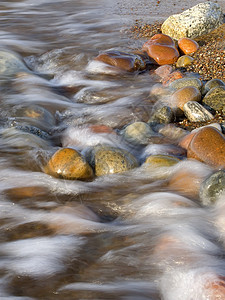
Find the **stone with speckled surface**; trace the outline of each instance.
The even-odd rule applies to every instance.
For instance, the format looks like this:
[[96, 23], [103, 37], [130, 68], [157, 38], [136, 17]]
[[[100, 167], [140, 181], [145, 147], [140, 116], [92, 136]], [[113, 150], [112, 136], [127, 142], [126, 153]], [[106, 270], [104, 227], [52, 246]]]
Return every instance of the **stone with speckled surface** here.
[[224, 18], [222, 10], [217, 3], [209, 2], [205, 2], [197, 5], [179, 14], [175, 14], [166, 19], [161, 28], [163, 33], [168, 35], [177, 40], [182, 37], [195, 38], [208, 33], [220, 26], [223, 22], [223, 18]]

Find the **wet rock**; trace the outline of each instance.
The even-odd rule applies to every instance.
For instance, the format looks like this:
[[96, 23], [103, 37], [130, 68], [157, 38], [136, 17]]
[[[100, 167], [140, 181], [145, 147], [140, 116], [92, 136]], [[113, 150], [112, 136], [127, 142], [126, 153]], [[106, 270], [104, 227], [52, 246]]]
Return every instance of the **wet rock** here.
[[180, 38], [178, 41], [178, 45], [179, 49], [181, 52], [182, 53], [186, 55], [191, 55], [195, 53], [198, 49], [199, 48], [199, 44], [195, 41], [189, 38]]
[[148, 144], [150, 136], [155, 134], [148, 124], [143, 122], [134, 122], [126, 127], [123, 132], [123, 135], [126, 140], [134, 144], [139, 144], [144, 145]]
[[202, 101], [202, 103], [208, 107], [212, 112], [214, 112], [218, 110], [222, 110], [225, 105], [225, 86], [219, 86], [221, 87], [216, 87], [210, 90], [205, 96]]
[[53, 115], [46, 109], [40, 106], [36, 105], [28, 105], [30, 106], [22, 107], [14, 107], [11, 115], [17, 118], [17, 120], [27, 121], [31, 125], [37, 126], [39, 124], [42, 128], [46, 129], [55, 125], [55, 119]]
[[189, 144], [187, 151], [187, 157], [195, 159], [205, 163], [213, 167], [218, 168], [225, 168], [225, 138], [223, 134], [219, 131], [213, 127], [207, 126], [196, 132], [196, 133]]
[[179, 14], [173, 15], [166, 19], [161, 28], [162, 33], [166, 34], [177, 40], [184, 37], [192, 38], [192, 39], [202, 35], [210, 32], [220, 26], [223, 22], [223, 13], [221, 9], [218, 4], [211, 2], [205, 2], [197, 5]]
[[220, 196], [221, 194], [225, 192], [225, 171], [221, 170], [213, 174], [204, 181], [201, 185], [199, 193], [200, 198], [201, 202], [205, 205], [209, 205], [215, 203]]
[[174, 114], [172, 110], [169, 106], [163, 106], [157, 109], [156, 110], [152, 116], [149, 120], [148, 123], [155, 123], [166, 124], [170, 123], [174, 121]]
[[152, 155], [148, 157], [147, 156], [145, 163], [149, 164], [150, 167], [168, 167], [172, 166], [176, 164], [180, 161], [178, 158], [172, 156], [166, 155]]
[[190, 161], [185, 161], [180, 163], [176, 171], [171, 177], [168, 185], [169, 189], [175, 191], [184, 196], [197, 199], [198, 197], [199, 199], [199, 192], [201, 184], [210, 173], [211, 175], [211, 169], [207, 166], [202, 165], [198, 162]]
[[185, 87], [189, 86], [193, 86], [197, 88], [201, 91], [202, 86], [202, 82], [197, 78], [193, 77], [183, 77], [185, 78], [178, 79], [172, 82], [169, 86], [170, 88], [175, 90]]
[[225, 84], [222, 80], [218, 79], [212, 79], [208, 81], [207, 81], [205, 85], [203, 86], [202, 90], [202, 94], [204, 95], [208, 93], [211, 89], [223, 86], [225, 86]]
[[168, 76], [168, 75], [172, 73], [173, 69], [171, 65], [163, 65], [159, 67], [153, 72], [158, 76], [162, 79], [162, 80]]
[[176, 126], [173, 124], [167, 124], [160, 128], [158, 132], [164, 136], [172, 140], [176, 140], [175, 141], [180, 139], [187, 135], [187, 131], [181, 128]]
[[195, 58], [191, 58], [193, 57], [186, 55], [182, 55], [184, 56], [179, 57], [176, 63], [176, 67], [179, 68], [185, 67], [191, 64], [192, 64], [192, 63], [194, 59]]
[[23, 61], [21, 57], [17, 54], [8, 50], [0, 50], [0, 75], [6, 76], [10, 76], [14, 75], [19, 72], [30, 72], [30, 71]]
[[80, 153], [79, 153], [75, 150], [71, 148], [62, 148], [57, 151], [51, 158], [47, 164], [44, 169], [44, 172], [52, 176], [60, 178], [73, 180], [74, 179], [84, 180], [88, 180], [93, 178], [93, 171], [89, 164], [86, 161], [84, 157], [82, 157]]
[[187, 149], [192, 139], [197, 132], [206, 127], [212, 127], [216, 129], [221, 132], [222, 132], [222, 130], [220, 124], [216, 123], [211, 123], [211, 124], [203, 126], [199, 128], [197, 128], [193, 130], [188, 134], [187, 134], [182, 138], [181, 139], [179, 142], [179, 146], [180, 146], [185, 149]]
[[172, 64], [176, 62], [179, 56], [179, 53], [175, 46], [173, 39], [166, 35], [160, 34], [156, 34], [149, 40], [144, 44], [142, 50], [147, 52], [150, 57], [154, 59], [157, 64], [162, 65], [168, 64]]
[[138, 163], [136, 159], [132, 154], [127, 151], [126, 150], [108, 146], [97, 146], [93, 151], [91, 160], [94, 165], [95, 169], [95, 172], [96, 176], [109, 175], [107, 174], [119, 173], [127, 171], [132, 169], [138, 166]]
[[47, 149], [51, 146], [50, 145], [47, 140], [40, 137], [36, 135], [32, 134], [28, 131], [24, 131], [14, 128], [16, 127], [12, 127], [10, 128], [2, 129], [0, 132], [0, 137], [2, 138], [1, 145], [2, 149], [6, 148], [5, 149], [10, 152], [11, 151], [16, 151], [12, 149], [16, 149], [18, 151], [30, 150], [35, 149]]
[[120, 51], [112, 50], [113, 51], [109, 51], [102, 53], [101, 53], [94, 59], [96, 60], [115, 67], [121, 69], [121, 70], [131, 72], [143, 70], [147, 67], [143, 59], [138, 55], [125, 53]]
[[172, 96], [172, 105], [183, 110], [183, 108], [184, 104], [190, 101], [195, 101], [197, 102], [201, 100], [201, 95], [200, 90], [193, 86], [189, 86], [176, 90]]
[[195, 132], [192, 132], [188, 134], [182, 138], [179, 142], [179, 146], [185, 149], [188, 149], [188, 147], [191, 141], [195, 134]]
[[171, 73], [166, 77], [162, 80], [162, 84], [165, 86], [168, 86], [173, 82], [184, 77], [184, 75], [178, 70], [175, 71]]
[[188, 101], [190, 102], [185, 103], [183, 107], [183, 110], [185, 115], [191, 123], [192, 122], [205, 122], [213, 119], [214, 118], [212, 114], [200, 104], [198, 102], [192, 101]]

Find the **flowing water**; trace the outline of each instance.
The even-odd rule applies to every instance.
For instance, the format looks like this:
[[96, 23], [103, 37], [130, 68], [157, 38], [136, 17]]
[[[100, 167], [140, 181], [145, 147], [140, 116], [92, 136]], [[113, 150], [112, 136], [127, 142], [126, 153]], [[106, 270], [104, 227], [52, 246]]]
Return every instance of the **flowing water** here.
[[[99, 177], [91, 182], [72, 181], [55, 178], [43, 173], [43, 167], [50, 155], [60, 147], [69, 145], [81, 151], [100, 142], [128, 149], [141, 161], [146, 154], [169, 153], [174, 149], [168, 141], [162, 145], [153, 143], [145, 148], [129, 147], [118, 134], [91, 134], [86, 128], [91, 124], [109, 126], [119, 133], [123, 126], [134, 121], [147, 121], [151, 113], [153, 102], [149, 95], [155, 79], [148, 74], [99, 74], [98, 66], [91, 63], [101, 50], [115, 49], [129, 52], [138, 49], [143, 42], [133, 40], [126, 35], [124, 29], [137, 18], [155, 20], [161, 20], [172, 13], [180, 11], [179, 1], [145, 1], [69, 0], [9, 0], [0, 2], [0, 61], [2, 49], [22, 56], [28, 68], [22, 63], [11, 64], [9, 69], [0, 70], [0, 102], [1, 106], [0, 149], [0, 228], [0, 299], [41, 299], [45, 300], [98, 299], [118, 299], [129, 300], [160, 299], [177, 300], [225, 299], [224, 290], [225, 263], [224, 258], [225, 232], [225, 206], [223, 196], [211, 209], [201, 206], [197, 197], [185, 197], [185, 191], [175, 193], [167, 187], [167, 178], [183, 170], [190, 170], [203, 178], [213, 171], [204, 164], [183, 160], [173, 167], [150, 171], [141, 167], [125, 173]], [[182, 10], [191, 6], [189, 2], [183, 4]], [[202, 1], [190, 1], [195, 4]]]

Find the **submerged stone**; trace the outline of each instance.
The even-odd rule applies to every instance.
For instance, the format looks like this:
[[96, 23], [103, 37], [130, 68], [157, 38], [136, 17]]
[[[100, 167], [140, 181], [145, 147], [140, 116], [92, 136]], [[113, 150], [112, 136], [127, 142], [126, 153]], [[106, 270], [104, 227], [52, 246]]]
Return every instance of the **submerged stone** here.
[[5, 76], [10, 76], [14, 75], [19, 72], [23, 71], [27, 72], [31, 72], [30, 71], [23, 61], [21, 57], [17, 54], [8, 50], [6, 50], [0, 49], [0, 75]]
[[209, 205], [215, 203], [218, 199], [225, 191], [225, 171], [221, 170], [213, 174], [204, 181], [201, 185], [199, 194], [201, 202], [205, 205]]
[[125, 71], [131, 72], [144, 70], [146, 67], [145, 61], [143, 60], [141, 56], [137, 55], [114, 50], [110, 50], [112, 51], [107, 51], [99, 54], [95, 59], [96, 60], [115, 67]]
[[134, 144], [141, 144], [143, 145], [148, 144], [149, 140], [149, 139], [154, 133], [148, 124], [143, 122], [134, 122], [126, 127], [124, 130], [123, 134], [126, 140]]
[[138, 163], [136, 159], [132, 154], [127, 151], [126, 150], [114, 147], [106, 146], [97, 146], [94, 150], [92, 156], [92, 160], [95, 167], [95, 172], [96, 176], [99, 176], [111, 174], [124, 172], [132, 169], [138, 166]]
[[207, 34], [218, 27], [223, 23], [223, 13], [221, 7], [217, 3], [209, 2], [204, 2], [197, 5], [179, 14], [175, 14], [166, 19], [161, 28], [162, 32], [163, 33], [168, 35], [175, 39], [184, 38], [182, 37], [194, 38], [198, 37], [204, 34]]
[[180, 160], [173, 156], [165, 155], [152, 155], [148, 157], [147, 156], [145, 163], [146, 163], [151, 167], [169, 167], [174, 165], [178, 163]]
[[57, 151], [51, 158], [47, 164], [44, 169], [45, 173], [46, 173], [52, 176], [60, 178], [73, 180], [74, 179], [85, 180], [92, 179], [93, 177], [93, 171], [89, 164], [88, 164], [83, 156], [75, 150], [71, 148], [62, 148]]

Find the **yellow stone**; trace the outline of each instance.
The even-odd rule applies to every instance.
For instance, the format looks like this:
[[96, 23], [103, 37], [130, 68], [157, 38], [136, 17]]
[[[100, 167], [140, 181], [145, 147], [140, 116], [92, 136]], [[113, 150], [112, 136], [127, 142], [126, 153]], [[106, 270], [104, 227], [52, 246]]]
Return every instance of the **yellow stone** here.
[[82, 180], [89, 179], [93, 178], [93, 171], [89, 164], [88, 164], [83, 156], [75, 150], [70, 148], [63, 148], [59, 150], [53, 155], [44, 169], [45, 173], [46, 173], [55, 177], [72, 180], [74, 179], [78, 179]]

